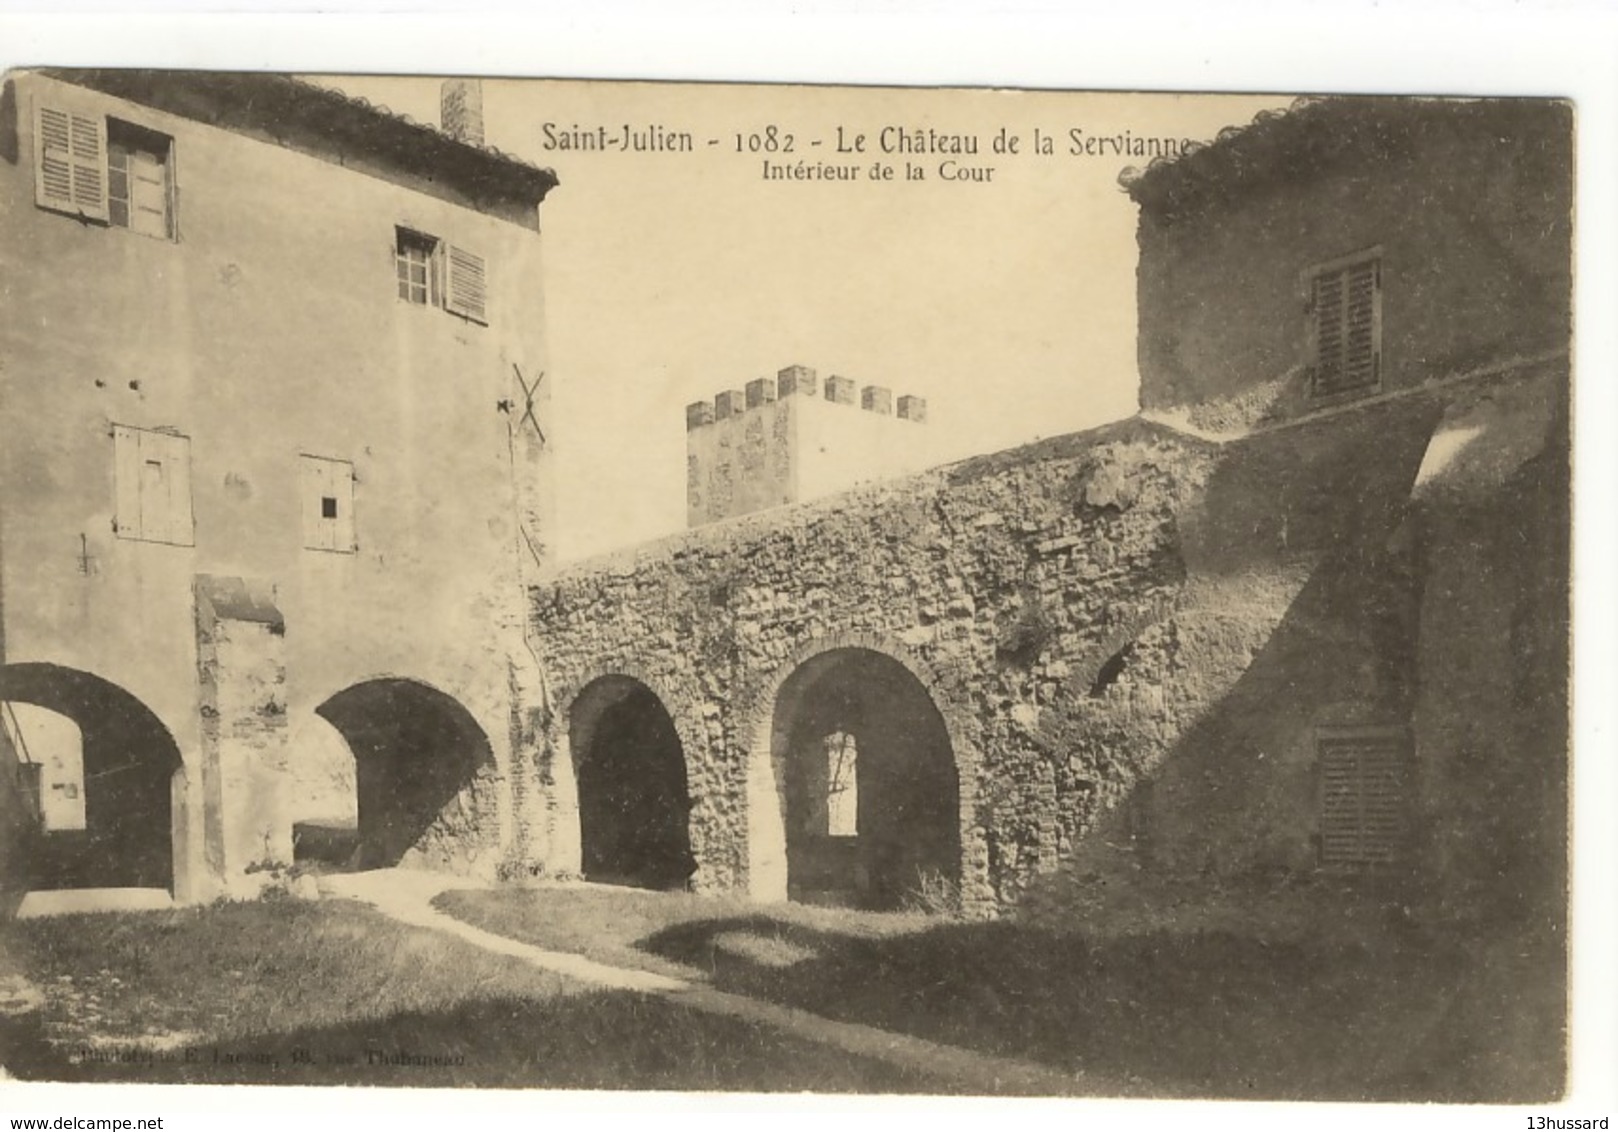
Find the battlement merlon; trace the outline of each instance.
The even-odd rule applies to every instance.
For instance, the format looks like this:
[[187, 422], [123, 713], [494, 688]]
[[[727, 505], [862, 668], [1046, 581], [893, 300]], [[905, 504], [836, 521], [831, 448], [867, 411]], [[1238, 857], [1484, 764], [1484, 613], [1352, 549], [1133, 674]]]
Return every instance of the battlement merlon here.
[[774, 376], [753, 378], [741, 389], [722, 390], [711, 399], [686, 405], [686, 464], [688, 525], [695, 526], [846, 490], [859, 483], [907, 474], [928, 465], [929, 430], [912, 427], [927, 421], [927, 400], [909, 393], [896, 398], [890, 386], [857, 383], [852, 378], [833, 374], [821, 381], [813, 367], [790, 364]]
[[910, 423], [925, 424], [928, 419], [926, 398], [908, 394], [895, 398], [889, 387], [875, 384], [859, 387], [853, 379], [838, 375], [828, 376], [822, 386], [815, 369], [801, 364], [781, 368], [775, 379], [760, 377], [747, 382], [743, 390], [722, 390], [710, 401], [690, 402], [686, 407], [686, 430], [693, 431], [794, 397], [820, 399], [835, 405], [857, 406], [874, 414], [892, 416]]

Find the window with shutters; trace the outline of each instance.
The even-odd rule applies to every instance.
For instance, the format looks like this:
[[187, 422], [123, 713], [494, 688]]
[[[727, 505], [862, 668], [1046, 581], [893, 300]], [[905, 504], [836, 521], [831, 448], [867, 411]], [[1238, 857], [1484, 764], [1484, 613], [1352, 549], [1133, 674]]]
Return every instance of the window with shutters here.
[[1410, 773], [1407, 737], [1403, 729], [1392, 727], [1321, 729], [1316, 737], [1320, 784], [1320, 860], [1322, 865], [1351, 868], [1367, 867], [1394, 862], [1400, 855], [1407, 831]]
[[449, 246], [446, 251], [446, 274], [445, 307], [449, 310], [479, 324], [487, 324], [486, 309], [486, 270], [483, 258], [457, 246]]
[[163, 239], [175, 237], [172, 138], [130, 123], [50, 105], [38, 105], [35, 118], [36, 202], [40, 207]]
[[1311, 395], [1321, 398], [1374, 391], [1381, 383], [1381, 273], [1379, 253], [1371, 252], [1316, 268], [1310, 279], [1310, 301], [1314, 356], [1311, 374]]
[[191, 496], [189, 438], [175, 433], [117, 425], [113, 426], [116, 493], [114, 529], [120, 538], [185, 546], [195, 544]]
[[437, 305], [440, 291], [438, 280], [438, 241], [432, 237], [404, 228], [396, 228], [395, 258], [398, 293], [400, 299], [416, 305]]
[[357, 551], [354, 515], [354, 476], [352, 463], [339, 459], [305, 455], [300, 458], [300, 485], [305, 549], [350, 554]]
[[395, 254], [397, 294], [401, 300], [416, 305], [436, 306], [479, 324], [487, 325], [487, 272], [485, 260], [479, 255], [430, 235], [402, 226], [396, 227]]

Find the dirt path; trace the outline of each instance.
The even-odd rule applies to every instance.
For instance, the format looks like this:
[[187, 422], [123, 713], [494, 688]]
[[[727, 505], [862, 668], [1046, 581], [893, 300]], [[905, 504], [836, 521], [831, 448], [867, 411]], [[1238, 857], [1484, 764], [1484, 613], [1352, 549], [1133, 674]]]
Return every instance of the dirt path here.
[[465, 878], [405, 870], [380, 870], [375, 872], [326, 876], [319, 882], [323, 894], [362, 901], [400, 922], [446, 932], [480, 948], [521, 959], [541, 969], [607, 988], [669, 996], [692, 1008], [762, 1024], [800, 1038], [939, 1078], [941, 1092], [989, 1095], [1068, 1096], [1125, 1095], [1133, 1090], [1089, 1075], [1067, 1074], [1036, 1064], [977, 1052], [858, 1024], [835, 1021], [804, 1011], [713, 989], [705, 985], [639, 970], [603, 964], [574, 953], [542, 949], [471, 926], [432, 907], [432, 900], [445, 889], [471, 887]]
[[465, 878], [408, 870], [379, 870], [362, 873], [332, 875], [320, 878], [321, 893], [359, 900], [403, 923], [446, 932], [485, 950], [518, 958], [538, 968], [607, 988], [651, 993], [686, 991], [691, 985], [679, 980], [648, 972], [606, 965], [573, 953], [543, 949], [480, 929], [450, 916], [433, 907], [431, 902], [444, 889], [476, 887]]

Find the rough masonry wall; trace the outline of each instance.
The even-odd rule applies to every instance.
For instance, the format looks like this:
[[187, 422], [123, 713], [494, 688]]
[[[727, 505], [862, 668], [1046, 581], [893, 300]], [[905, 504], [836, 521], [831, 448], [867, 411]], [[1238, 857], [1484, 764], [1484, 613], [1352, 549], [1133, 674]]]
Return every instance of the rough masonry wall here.
[[731, 393], [718, 398], [726, 413], [711, 420], [698, 419], [687, 423], [687, 526], [694, 527], [798, 500], [794, 437], [798, 429], [797, 412], [803, 394], [757, 401], [750, 407], [730, 404], [738, 399]]
[[[1125, 805], [1107, 813], [1065, 869], [1024, 903], [1041, 913], [1104, 915], [1110, 900], [1143, 901], [1163, 912], [1222, 891], [1242, 892], [1237, 908], [1280, 900], [1296, 915], [1336, 914], [1365, 904], [1446, 921], [1538, 917], [1554, 931], [1565, 913], [1568, 623], [1566, 369], [1553, 363], [1490, 380], [1427, 391], [1230, 444], [1209, 486], [1205, 514], [1219, 517], [1212, 544], [1187, 530], [1187, 561], [1194, 580], [1165, 628], [1204, 645], [1183, 648], [1179, 689], [1219, 689], [1186, 716], [1196, 722], [1171, 742]], [[1406, 737], [1410, 768], [1403, 840], [1395, 860], [1368, 871], [1323, 868], [1319, 838], [1322, 782], [1316, 744], [1321, 728], [1377, 727]], [[1118, 735], [1120, 747], [1138, 746], [1140, 736]]]
[[[655, 691], [674, 718], [687, 761], [697, 888], [753, 888], [768, 766], [774, 694], [797, 666], [832, 647], [867, 647], [896, 658], [923, 682], [946, 722], [959, 774], [962, 903], [979, 913], [1010, 906], [1064, 878], [1109, 883], [1146, 874], [1265, 885], [1319, 874], [1321, 784], [1316, 742], [1322, 728], [1386, 728], [1412, 737], [1418, 777], [1415, 828], [1444, 830], [1442, 851], [1418, 836], [1391, 874], [1439, 876], [1502, 816], [1487, 787], [1455, 789], [1470, 765], [1455, 736], [1486, 732], [1493, 747], [1557, 716], [1552, 674], [1527, 698], [1512, 685], [1527, 656], [1559, 654], [1554, 487], [1537, 486], [1534, 507], [1501, 495], [1499, 486], [1547, 444], [1547, 413], [1566, 384], [1556, 363], [1493, 379], [1419, 390], [1215, 445], [1139, 420], [990, 456], [814, 504], [744, 518], [571, 569], [533, 591], [534, 639], [550, 681], [542, 829], [529, 839], [535, 865], [568, 872], [571, 809], [566, 719], [577, 692], [602, 673], [630, 674]], [[1480, 560], [1467, 512], [1429, 502], [1443, 468], [1507, 513], [1535, 516], [1529, 524], [1496, 524], [1506, 542]], [[1529, 761], [1503, 761], [1518, 806], [1532, 767], [1561, 758], [1553, 727]], [[1511, 538], [1546, 547], [1548, 566], [1508, 566]], [[1550, 868], [1543, 852], [1509, 853], [1524, 871]], [[1507, 570], [1479, 591], [1456, 571]], [[1467, 654], [1489, 670], [1488, 680], [1470, 681]], [[1475, 709], [1483, 722], [1457, 731], [1456, 717]], [[1485, 436], [1458, 464], [1451, 447]], [[1489, 688], [1486, 711], [1466, 687]]]
[[[926, 685], [950, 732], [960, 778], [963, 902], [979, 910], [1012, 901], [1030, 877], [1055, 866], [1100, 810], [1124, 794], [1134, 777], [1136, 753], [1054, 744], [1051, 736], [1071, 701], [1086, 698], [1107, 658], [1165, 616], [1185, 582], [1175, 514], [1210, 472], [1209, 450], [1152, 426], [1127, 422], [1109, 429], [852, 492], [836, 501], [747, 517], [566, 571], [534, 592], [534, 638], [550, 680], [552, 805], [549, 867], [567, 861], [566, 711], [581, 688], [605, 672], [634, 675], [664, 699], [684, 746], [693, 805], [690, 821], [698, 888], [721, 889], [748, 883], [748, 776], [767, 738], [775, 691], [800, 662], [831, 647], [873, 648], [903, 662]], [[1113, 692], [1104, 710], [1125, 719], [1171, 712], [1142, 682], [1138, 693]], [[1136, 664], [1145, 671], [1172, 663], [1169, 643], [1147, 640]]]
[[203, 862], [221, 892], [238, 897], [257, 895], [274, 871], [289, 868], [293, 861], [291, 824], [286, 811], [287, 745], [287, 705], [284, 648], [285, 628], [268, 586], [249, 587], [237, 579], [204, 577], [197, 580], [197, 647], [201, 746], [200, 775], [205, 804]]

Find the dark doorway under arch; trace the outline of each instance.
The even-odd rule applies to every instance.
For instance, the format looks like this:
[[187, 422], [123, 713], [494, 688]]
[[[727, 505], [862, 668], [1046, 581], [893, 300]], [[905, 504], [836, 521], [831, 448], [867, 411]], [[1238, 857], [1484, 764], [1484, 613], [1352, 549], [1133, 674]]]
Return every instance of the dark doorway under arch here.
[[853, 647], [830, 650], [808, 659], [787, 678], [777, 695], [772, 725], [772, 751], [785, 805], [788, 897], [793, 900], [887, 909], [902, 906], [909, 896], [940, 884], [956, 888], [960, 875], [958, 783], [951, 742], [943, 720], [925, 687], [903, 664], [877, 651]]
[[90, 673], [46, 663], [19, 663], [0, 666], [0, 702], [30, 704], [70, 719], [79, 730], [82, 758], [84, 830], [39, 831], [28, 870], [28, 884], [35, 889], [130, 887], [174, 889], [173, 776], [182, 766], [181, 752], [168, 730], [147, 706], [124, 689]]
[[689, 799], [684, 753], [672, 719], [655, 692], [628, 676], [612, 675], [599, 678], [582, 689], [569, 712], [569, 737], [578, 788], [582, 870], [587, 880], [655, 889], [683, 888], [695, 870], [688, 829]]
[[482, 769], [493, 764], [493, 751], [486, 735], [467, 709], [451, 696], [416, 680], [385, 678], [354, 685], [330, 698], [314, 710], [340, 733], [354, 755], [357, 802], [357, 845], [348, 861], [356, 869], [396, 867], [413, 848], [431, 856], [452, 857], [467, 848], [466, 840], [477, 840], [466, 827], [477, 818], [468, 812], [457, 818], [449, 813], [462, 804]]

